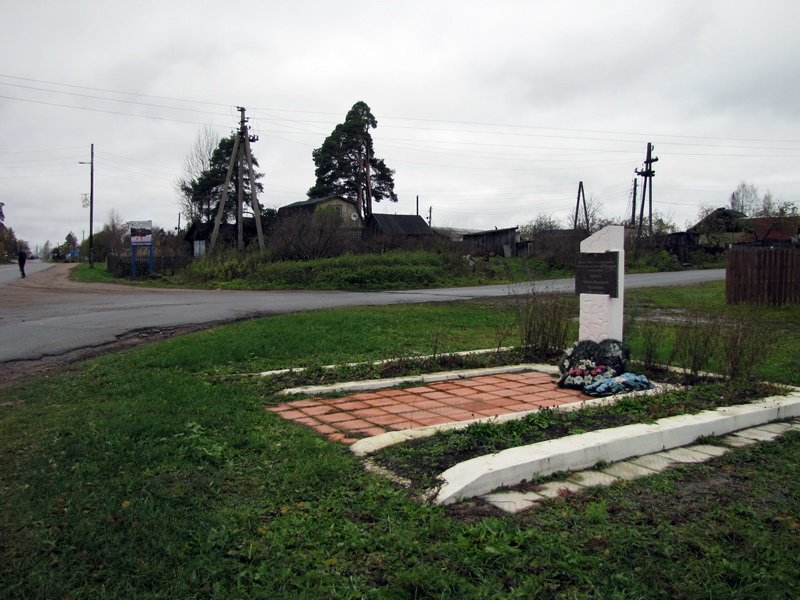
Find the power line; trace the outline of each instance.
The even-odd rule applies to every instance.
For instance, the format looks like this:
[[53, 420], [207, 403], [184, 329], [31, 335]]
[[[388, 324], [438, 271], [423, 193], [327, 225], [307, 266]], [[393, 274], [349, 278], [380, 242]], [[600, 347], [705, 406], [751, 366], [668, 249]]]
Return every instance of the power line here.
[[230, 127], [177, 119], [161, 117], [150, 115], [127, 113], [103, 109], [83, 107], [36, 100], [0, 95], [0, 98], [43, 105], [53, 106], [91, 112], [96, 112], [121, 116], [131, 116], [150, 119], [154, 120], [188, 124], [214, 127], [225, 128]]
[[[539, 133], [515, 133], [500, 131], [476, 131], [383, 124], [383, 128], [402, 128], [415, 130], [448, 132], [490, 135], [513, 135], [537, 137], [550, 137], [560, 139], [588, 139], [594, 141], [640, 142], [642, 137], [656, 137], [668, 139], [720, 141], [751, 143], [771, 143], [800, 144], [800, 140], [724, 137], [604, 130], [556, 127], [535, 125], [508, 124], [488, 122], [464, 121], [410, 117], [379, 116], [380, 119], [477, 127], [497, 127], [515, 130], [551, 131], [609, 136], [632, 136], [637, 139], [623, 140], [557, 135], [547, 135]], [[185, 103], [224, 107], [232, 110], [235, 105], [222, 103], [144, 94], [54, 82], [0, 74], [4, 78], [82, 90]], [[0, 84], [52, 93], [67, 94], [101, 100], [123, 102], [173, 110], [179, 110], [209, 114], [217, 116], [230, 116], [229, 114], [115, 99], [36, 88], [15, 84]], [[250, 110], [266, 112], [284, 112], [338, 116], [340, 113], [306, 110], [256, 107]], [[331, 121], [321, 121], [264, 119], [279, 122], [329, 125]], [[712, 144], [698, 144], [683, 142], [668, 142], [674, 145], [684, 145], [727, 148], [732, 146]], [[41, 102], [39, 103], [78, 109], [83, 108], [62, 104]], [[32, 102], [37, 101], [5, 96], [0, 96], [8, 99]], [[781, 150], [781, 148], [754, 148], [769, 150]], [[178, 120], [177, 122], [196, 123]]]

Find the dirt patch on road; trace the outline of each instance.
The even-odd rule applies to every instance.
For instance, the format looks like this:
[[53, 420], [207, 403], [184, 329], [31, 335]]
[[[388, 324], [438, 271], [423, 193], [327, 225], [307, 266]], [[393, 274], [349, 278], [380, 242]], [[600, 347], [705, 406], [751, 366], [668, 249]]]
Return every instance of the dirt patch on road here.
[[107, 283], [90, 283], [73, 281], [70, 277], [71, 270], [78, 264], [60, 263], [34, 273], [23, 279], [18, 279], [7, 285], [0, 288], [0, 298], [4, 306], [15, 308], [31, 302], [35, 303], [40, 300], [48, 299], [54, 294], [59, 294], [65, 291], [78, 292], [106, 293], [110, 295], [148, 293], [151, 289], [130, 285]]

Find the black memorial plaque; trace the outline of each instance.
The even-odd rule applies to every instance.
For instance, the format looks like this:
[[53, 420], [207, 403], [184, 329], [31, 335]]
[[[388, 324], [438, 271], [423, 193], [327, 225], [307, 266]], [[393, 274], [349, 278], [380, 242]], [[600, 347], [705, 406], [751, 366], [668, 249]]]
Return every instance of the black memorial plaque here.
[[575, 284], [576, 294], [592, 294], [607, 295], [613, 298], [619, 297], [618, 282], [618, 272], [619, 252], [607, 252], [603, 253], [580, 253], [577, 266]]

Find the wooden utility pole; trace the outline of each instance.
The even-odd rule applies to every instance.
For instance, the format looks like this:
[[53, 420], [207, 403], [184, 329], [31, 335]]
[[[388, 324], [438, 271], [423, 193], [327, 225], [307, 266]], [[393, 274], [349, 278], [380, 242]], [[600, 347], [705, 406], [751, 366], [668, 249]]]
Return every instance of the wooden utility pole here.
[[636, 207], [637, 189], [638, 179], [634, 178], [633, 182], [632, 203], [631, 221], [630, 222], [631, 226], [636, 226]]
[[636, 175], [643, 177], [643, 183], [642, 198], [640, 208], [640, 214], [637, 233], [638, 237], [642, 236], [644, 205], [645, 205], [645, 196], [648, 195], [649, 201], [649, 226], [648, 229], [650, 237], [653, 233], [652, 226], [652, 179], [655, 173], [651, 165], [659, 159], [652, 156], [653, 145], [648, 142], [646, 153], [645, 168], [642, 170], [636, 170]]
[[257, 198], [257, 185], [253, 165], [253, 161], [250, 147], [251, 137], [254, 142], [258, 138], [254, 136], [245, 136], [244, 140], [248, 167], [252, 190], [251, 191], [251, 206], [254, 216], [260, 252], [265, 252], [265, 244], [261, 220], [260, 205]]
[[237, 136], [234, 141], [234, 145], [232, 151], [222, 195], [220, 201], [215, 219], [214, 227], [211, 238], [209, 252], [212, 252], [215, 246], [223, 213], [224, 213], [224, 207], [227, 201], [229, 187], [232, 177], [235, 163], [238, 153], [240, 138]]
[[580, 180], [578, 188], [577, 199], [573, 225], [573, 229], [578, 230], [579, 215], [579, 211], [581, 200], [583, 200], [583, 205], [586, 229], [588, 232], [590, 228], [587, 204], [586, 202], [584, 189], [583, 182]]
[[93, 224], [94, 202], [94, 145], [92, 142], [91, 147], [90, 162], [79, 162], [79, 164], [90, 164], [90, 183], [89, 206], [90, 211], [89, 222], [89, 268], [94, 269], [93, 250]]
[[[245, 152], [239, 152], [238, 157], [237, 182], [237, 209], [236, 213], [237, 229], [237, 249], [241, 254], [244, 250], [243, 206], [244, 194], [244, 156]], [[240, 132], [240, 142], [244, 126], [244, 109], [240, 108], [241, 113]], [[255, 183], [251, 181], [251, 188]]]
[[260, 205], [257, 199], [257, 184], [253, 167], [253, 162], [250, 143], [258, 140], [258, 136], [250, 136], [246, 124], [248, 120], [245, 116], [245, 108], [239, 106], [240, 116], [240, 125], [238, 134], [235, 138], [222, 195], [215, 219], [209, 251], [213, 251], [217, 239], [232, 176], [238, 159], [237, 198], [237, 247], [241, 253], [244, 249], [244, 233], [243, 206], [244, 191], [243, 178], [245, 160], [248, 167], [251, 191], [251, 206], [256, 226], [259, 248], [263, 252], [265, 248], [261, 219]]

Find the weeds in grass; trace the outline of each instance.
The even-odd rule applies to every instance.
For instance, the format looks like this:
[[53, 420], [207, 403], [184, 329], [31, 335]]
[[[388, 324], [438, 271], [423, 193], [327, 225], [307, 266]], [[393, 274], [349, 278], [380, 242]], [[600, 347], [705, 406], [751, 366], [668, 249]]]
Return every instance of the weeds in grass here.
[[568, 345], [571, 321], [574, 315], [572, 306], [560, 295], [543, 293], [532, 289], [529, 293], [515, 297], [515, 310], [521, 345], [524, 354], [530, 360], [549, 360], [562, 354]]
[[507, 340], [511, 338], [516, 328], [516, 323], [515, 316], [511, 313], [500, 310], [495, 312], [493, 328], [496, 340], [495, 345], [495, 349], [499, 352], [505, 345]]
[[676, 326], [675, 341], [669, 363], [676, 364], [683, 369], [684, 373], [691, 377], [692, 381], [698, 380], [701, 373], [708, 368], [715, 353], [718, 344], [720, 324], [716, 318], [698, 311], [690, 311]]
[[668, 334], [668, 328], [662, 321], [651, 321], [637, 326], [637, 334], [640, 340], [641, 354], [641, 361], [646, 370], [655, 371], [659, 366], [659, 351], [665, 344]]
[[763, 311], [755, 310], [746, 315], [741, 314], [725, 321], [719, 330], [720, 361], [722, 365], [722, 374], [729, 380], [746, 380], [755, 377], [772, 351], [777, 342], [776, 335], [763, 326]]

